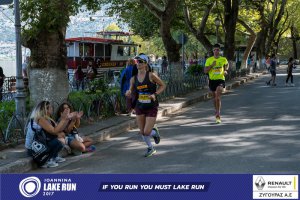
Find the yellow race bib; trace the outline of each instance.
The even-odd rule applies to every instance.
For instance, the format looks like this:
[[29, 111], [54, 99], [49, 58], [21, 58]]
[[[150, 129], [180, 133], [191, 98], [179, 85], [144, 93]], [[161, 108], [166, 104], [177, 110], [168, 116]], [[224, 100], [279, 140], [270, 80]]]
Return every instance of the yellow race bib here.
[[151, 94], [141, 94], [140, 92], [138, 99], [139, 102], [142, 103], [151, 103], [151, 98], [148, 96]]

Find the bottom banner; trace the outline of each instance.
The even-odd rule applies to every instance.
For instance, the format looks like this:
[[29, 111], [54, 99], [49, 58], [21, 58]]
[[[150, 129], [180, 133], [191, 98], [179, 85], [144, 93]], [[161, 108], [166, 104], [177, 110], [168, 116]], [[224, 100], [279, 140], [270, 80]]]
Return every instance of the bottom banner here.
[[298, 175], [275, 175], [219, 174], [128, 174], [0, 174], [0, 186], [1, 190], [0, 197], [1, 200], [14, 199], [51, 199], [94, 200], [113, 200], [117, 199], [128, 200], [142, 199], [143, 200], [157, 200], [161, 199], [166, 200], [200, 199], [209, 200], [241, 200], [264, 199], [298, 199], [298, 193], [299, 189], [298, 182]]

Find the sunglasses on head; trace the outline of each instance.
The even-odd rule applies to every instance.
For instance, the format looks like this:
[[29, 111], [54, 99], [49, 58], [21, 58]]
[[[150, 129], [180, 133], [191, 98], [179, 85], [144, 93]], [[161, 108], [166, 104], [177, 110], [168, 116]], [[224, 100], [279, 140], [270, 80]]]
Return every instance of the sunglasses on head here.
[[145, 60], [137, 59], [137, 63], [147, 63]]

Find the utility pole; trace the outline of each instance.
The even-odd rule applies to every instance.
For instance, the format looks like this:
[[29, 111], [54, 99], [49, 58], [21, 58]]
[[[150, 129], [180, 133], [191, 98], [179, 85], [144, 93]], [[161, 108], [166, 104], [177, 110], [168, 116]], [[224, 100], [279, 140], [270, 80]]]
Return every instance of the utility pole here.
[[25, 98], [26, 100], [26, 94], [24, 90], [24, 84], [22, 72], [22, 59], [21, 38], [21, 28], [20, 17], [19, 0], [14, 0], [14, 6], [15, 24], [16, 44], [16, 92], [15, 96], [16, 108], [16, 114], [17, 118], [22, 122], [24, 121], [19, 119], [24, 119], [26, 112], [26, 103]]

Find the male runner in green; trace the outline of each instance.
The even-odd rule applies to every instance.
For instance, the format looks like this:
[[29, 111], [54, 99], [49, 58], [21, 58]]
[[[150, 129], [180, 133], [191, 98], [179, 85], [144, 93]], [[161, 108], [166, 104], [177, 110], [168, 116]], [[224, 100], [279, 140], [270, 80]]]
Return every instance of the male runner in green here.
[[225, 76], [227, 73], [228, 66], [228, 62], [226, 58], [221, 56], [220, 55], [220, 45], [216, 43], [213, 47], [213, 51], [214, 55], [206, 60], [204, 71], [206, 73], [208, 73], [209, 77], [209, 88], [212, 93], [213, 97], [213, 101], [215, 109], [216, 123], [221, 123], [220, 110], [221, 112], [221, 96], [222, 92], [225, 87]]

